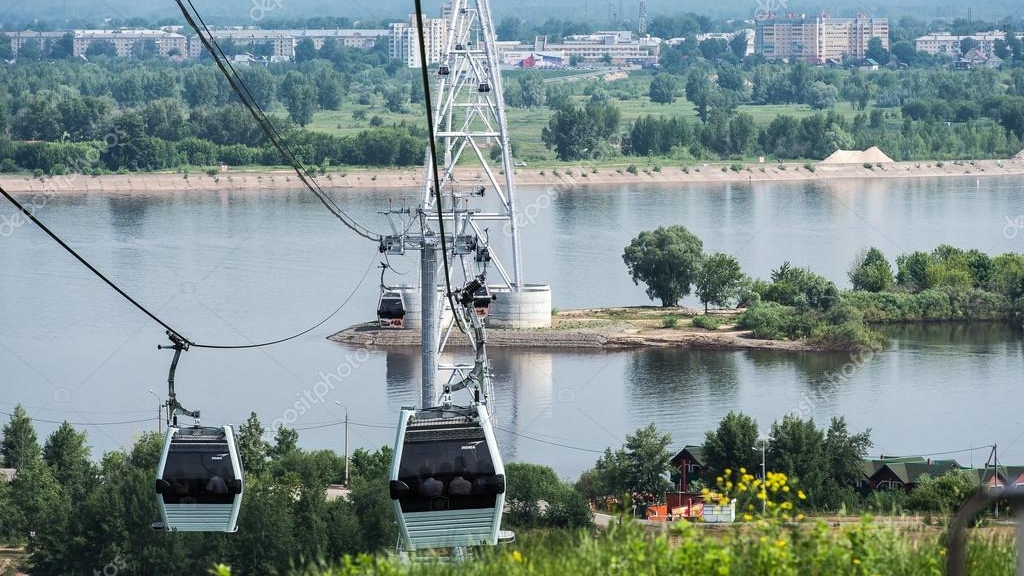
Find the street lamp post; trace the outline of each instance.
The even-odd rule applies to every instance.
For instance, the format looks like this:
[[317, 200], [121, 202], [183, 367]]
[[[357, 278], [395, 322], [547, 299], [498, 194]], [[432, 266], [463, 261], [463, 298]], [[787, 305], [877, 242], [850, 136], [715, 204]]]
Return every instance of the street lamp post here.
[[[761, 493], [763, 497], [761, 498], [762, 504], [762, 514], [766, 514], [766, 503], [767, 499], [766, 482], [766, 461], [765, 457], [768, 439], [763, 437], [758, 438], [760, 445], [760, 451], [762, 452], [761, 473]], [[754, 449], [759, 449], [755, 445]]]
[[345, 462], [344, 483], [346, 489], [349, 485], [349, 416], [347, 407], [335, 400], [335, 404], [345, 409], [344, 432], [344, 458]]
[[162, 434], [162, 412], [163, 402], [161, 398], [151, 389], [147, 391], [156, 398], [159, 402], [158, 407], [158, 432]]

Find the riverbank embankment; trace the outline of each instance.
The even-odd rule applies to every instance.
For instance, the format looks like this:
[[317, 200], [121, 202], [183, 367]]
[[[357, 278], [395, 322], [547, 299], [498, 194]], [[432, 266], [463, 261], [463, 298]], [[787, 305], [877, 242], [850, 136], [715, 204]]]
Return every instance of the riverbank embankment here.
[[[568, 189], [588, 185], [678, 184], [744, 182], [825, 181], [837, 179], [869, 179], [882, 178], [1024, 176], [1024, 159], [944, 162], [938, 161], [920, 161], [873, 164], [751, 163], [705, 164], [686, 166], [629, 166], [605, 165], [561, 167], [518, 167], [515, 176], [518, 186]], [[230, 169], [213, 175], [200, 172], [142, 173], [89, 176], [79, 174], [49, 177], [34, 177], [26, 175], [0, 175], [0, 186], [11, 193], [37, 193], [90, 192], [140, 194], [174, 193], [195, 190], [260, 190], [301, 188], [302, 184], [294, 171], [279, 169]], [[332, 171], [316, 177], [320, 186], [328, 189], [420, 188], [423, 181], [422, 168], [398, 169], [351, 169]], [[469, 167], [458, 174], [458, 181], [470, 186], [487, 178], [482, 170]]]

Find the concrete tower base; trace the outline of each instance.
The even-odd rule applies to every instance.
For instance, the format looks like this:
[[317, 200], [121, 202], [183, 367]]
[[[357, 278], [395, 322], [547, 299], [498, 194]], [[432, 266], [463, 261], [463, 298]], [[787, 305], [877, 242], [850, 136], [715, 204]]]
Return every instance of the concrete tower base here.
[[514, 293], [503, 287], [499, 288], [491, 287], [492, 292], [496, 295], [496, 299], [492, 302], [486, 322], [488, 327], [499, 328], [532, 328], [551, 327], [551, 293], [549, 285], [536, 285], [526, 284], [520, 292]]

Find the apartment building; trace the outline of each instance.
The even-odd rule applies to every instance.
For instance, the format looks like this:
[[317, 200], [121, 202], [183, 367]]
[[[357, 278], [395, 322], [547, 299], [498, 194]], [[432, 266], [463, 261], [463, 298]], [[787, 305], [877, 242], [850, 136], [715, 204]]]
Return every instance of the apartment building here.
[[889, 49], [889, 28], [887, 18], [866, 17], [862, 13], [850, 18], [832, 17], [827, 12], [815, 17], [808, 17], [804, 14], [788, 14], [780, 17], [770, 13], [755, 20], [755, 52], [770, 60], [801, 60], [811, 63], [820, 64], [830, 60], [840, 60], [844, 58], [864, 59], [870, 40], [875, 37], [881, 40], [883, 48]]
[[[971, 38], [977, 43], [976, 47], [984, 56], [991, 57], [994, 53], [995, 40], [1004, 40], [1006, 36], [1005, 32], [998, 30], [994, 30], [967, 35], [954, 35], [944, 32], [935, 32], [914, 39], [914, 47], [916, 51], [936, 55], [944, 55], [956, 59], [962, 56], [961, 44], [964, 39]], [[1016, 35], [1024, 40], [1024, 32]]]
[[[403, 61], [410, 68], [421, 68], [420, 49], [418, 31], [415, 15], [411, 15], [408, 22], [391, 23], [388, 30], [389, 59]], [[442, 18], [424, 18], [425, 36], [425, 50], [429, 64], [439, 63], [446, 48], [447, 34], [447, 21]]]

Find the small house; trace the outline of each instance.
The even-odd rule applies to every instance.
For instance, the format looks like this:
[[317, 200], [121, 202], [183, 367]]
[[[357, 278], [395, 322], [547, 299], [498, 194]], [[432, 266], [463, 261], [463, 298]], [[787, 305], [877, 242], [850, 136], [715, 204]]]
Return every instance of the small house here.
[[699, 479], [705, 466], [702, 447], [697, 445], [685, 445], [670, 461], [671, 466], [678, 471], [680, 480], [677, 488], [679, 492], [686, 492], [691, 481]]

